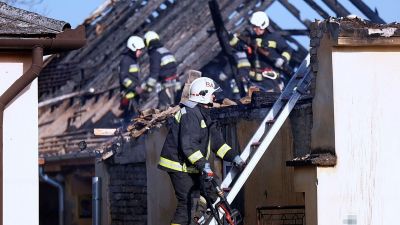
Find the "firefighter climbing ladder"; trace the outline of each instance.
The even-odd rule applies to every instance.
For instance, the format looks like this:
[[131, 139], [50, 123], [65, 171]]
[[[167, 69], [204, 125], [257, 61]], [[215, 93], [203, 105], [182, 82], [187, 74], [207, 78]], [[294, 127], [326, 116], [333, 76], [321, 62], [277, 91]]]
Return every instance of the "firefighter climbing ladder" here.
[[[311, 83], [312, 75], [309, 64], [310, 60], [310, 56], [308, 54], [301, 64], [299, 68], [292, 77], [283, 92], [274, 104], [249, 142], [241, 154], [241, 158], [249, 163], [247, 165], [231, 188], [226, 198], [230, 205], [252, 172], [272, 141], [299, 99], [306, 91], [310, 83]], [[239, 172], [234, 168], [232, 168], [223, 181], [221, 185], [222, 188], [229, 188], [233, 180]], [[209, 224], [212, 225], [218, 224], [214, 218]], [[219, 198], [216, 202], [219, 202]]]

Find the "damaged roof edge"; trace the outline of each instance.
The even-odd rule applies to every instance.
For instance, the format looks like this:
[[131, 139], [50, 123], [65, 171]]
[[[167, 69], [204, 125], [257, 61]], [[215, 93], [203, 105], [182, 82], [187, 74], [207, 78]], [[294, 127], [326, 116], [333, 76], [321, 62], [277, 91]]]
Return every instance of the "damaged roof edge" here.
[[[313, 23], [311, 27], [311, 34], [315, 33], [318, 34], [323, 33], [328, 34], [334, 42], [334, 45], [339, 46], [400, 46], [400, 23], [383, 24], [379, 24], [368, 22], [357, 17], [355, 18], [331, 18], [327, 20], [319, 21], [318, 20]], [[317, 35], [320, 37], [323, 35]]]
[[288, 161], [286, 161], [286, 166], [291, 167], [315, 166], [320, 167], [332, 167], [336, 166], [337, 162], [337, 158], [336, 155], [330, 152], [325, 152], [327, 153], [312, 153], [302, 157], [298, 157]]

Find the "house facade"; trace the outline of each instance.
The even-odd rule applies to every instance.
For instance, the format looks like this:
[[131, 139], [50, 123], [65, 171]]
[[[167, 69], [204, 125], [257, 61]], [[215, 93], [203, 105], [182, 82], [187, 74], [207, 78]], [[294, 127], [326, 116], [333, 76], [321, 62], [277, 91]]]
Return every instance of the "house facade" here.
[[359, 19], [348, 19], [344, 18], [315, 22], [313, 26], [311, 39], [312, 53], [311, 63], [315, 76], [315, 81], [313, 85], [314, 96], [312, 105], [313, 111], [313, 125], [311, 139], [311, 152], [324, 152], [336, 156], [336, 162], [331, 164], [324, 163], [324, 159], [303, 161], [304, 165], [295, 167], [294, 176], [296, 191], [305, 192], [305, 201], [307, 224], [395, 224], [397, 220], [397, 203], [400, 199], [400, 195], [397, 190], [400, 186], [400, 179], [395, 174], [400, 143], [396, 132], [400, 127], [398, 116], [400, 112], [396, 99], [400, 83], [399, 70], [400, 48], [399, 25], [395, 23], [386, 25], [372, 24]]
[[[43, 55], [80, 48], [85, 42], [84, 34], [76, 30], [71, 30], [68, 23], [48, 18], [29, 12], [12, 7], [4, 3], [0, 3], [0, 69], [1, 73], [0, 80], [0, 114], [1, 142], [0, 161], [1, 171], [0, 178], [1, 191], [0, 224], [39, 224], [39, 195], [38, 138], [38, 88], [37, 77], [43, 66]], [[66, 38], [62, 35], [75, 35], [74, 38]], [[22, 211], [25, 216], [20, 216]]]

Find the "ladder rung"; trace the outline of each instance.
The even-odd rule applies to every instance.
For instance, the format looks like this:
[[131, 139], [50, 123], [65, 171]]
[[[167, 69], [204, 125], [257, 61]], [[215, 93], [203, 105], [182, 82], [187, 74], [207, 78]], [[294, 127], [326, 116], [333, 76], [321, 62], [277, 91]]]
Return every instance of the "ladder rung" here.
[[307, 89], [304, 89], [304, 88], [300, 86], [301, 87], [297, 87], [295, 90], [302, 95], [303, 95], [307, 93]]
[[288, 102], [291, 96], [289, 95], [284, 95], [283, 97], [282, 95], [281, 101], [286, 102]]
[[273, 119], [266, 121], [267, 126], [268, 125], [273, 125], [271, 124], [275, 123], [276, 120], [274, 119]]
[[[288, 117], [294, 106], [301, 96], [298, 91], [294, 90], [295, 87], [299, 86], [306, 91], [311, 79], [310, 68], [310, 55], [308, 54], [292, 78], [279, 98], [279, 101], [275, 102], [273, 106], [264, 119], [263, 122], [253, 136], [241, 155], [247, 164], [243, 171], [230, 170], [220, 186], [224, 188], [229, 187], [231, 188], [226, 197], [226, 202], [231, 203], [237, 195], [265, 153], [285, 121]], [[265, 127], [271, 120], [270, 118], [276, 119], [271, 127]], [[208, 224], [213, 225], [217, 225], [215, 218], [213, 218]], [[219, 202], [215, 202], [214, 205], [218, 203]], [[236, 179], [236, 175], [239, 175]]]
[[225, 192], [228, 192], [233, 188], [229, 187], [225, 187], [227, 188], [223, 188], [221, 189]]
[[254, 148], [260, 146], [261, 144], [261, 142], [255, 142], [251, 144], [251, 148], [252, 147]]

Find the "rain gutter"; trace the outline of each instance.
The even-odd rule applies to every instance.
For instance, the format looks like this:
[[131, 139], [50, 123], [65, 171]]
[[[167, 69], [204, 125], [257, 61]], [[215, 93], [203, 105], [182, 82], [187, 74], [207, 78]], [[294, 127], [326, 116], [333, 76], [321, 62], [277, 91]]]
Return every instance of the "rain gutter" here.
[[0, 37], [0, 52], [21, 51], [31, 51], [32, 57], [32, 64], [29, 69], [8, 88], [0, 97], [0, 225], [3, 225], [3, 116], [5, 110], [11, 101], [35, 79], [38, 77], [43, 65], [43, 54], [49, 54], [81, 48], [86, 43], [85, 30], [83, 26], [80, 26], [75, 29], [66, 29], [62, 32], [58, 34], [53, 38], [45, 37], [47, 38], [32, 38], [10, 37]]

